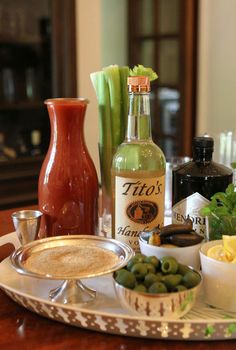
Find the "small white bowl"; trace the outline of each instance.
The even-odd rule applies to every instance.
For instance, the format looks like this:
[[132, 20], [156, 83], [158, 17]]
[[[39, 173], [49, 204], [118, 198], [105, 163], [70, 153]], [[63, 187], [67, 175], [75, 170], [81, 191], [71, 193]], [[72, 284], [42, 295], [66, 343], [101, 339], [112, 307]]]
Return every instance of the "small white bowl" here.
[[171, 256], [175, 257], [178, 262], [185, 265], [190, 266], [197, 270], [200, 268], [200, 262], [199, 251], [202, 243], [197, 244], [192, 246], [184, 247], [165, 247], [152, 245], [148, 243], [148, 241], [150, 234], [149, 232], [142, 232], [139, 237], [139, 244], [141, 253], [147, 256], [155, 256], [159, 259], [165, 256]]
[[222, 244], [222, 240], [214, 240], [202, 244], [200, 251], [200, 257], [203, 279], [203, 284], [204, 298], [207, 304], [229, 311], [236, 312], [236, 271], [236, 264], [219, 261], [207, 256], [207, 251], [213, 246], [217, 245]]

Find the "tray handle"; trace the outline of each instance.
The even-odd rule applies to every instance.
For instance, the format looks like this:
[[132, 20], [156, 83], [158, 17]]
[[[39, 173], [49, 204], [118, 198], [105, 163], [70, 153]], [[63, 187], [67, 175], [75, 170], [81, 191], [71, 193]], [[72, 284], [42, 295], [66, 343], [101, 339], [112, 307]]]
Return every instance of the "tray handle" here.
[[13, 245], [15, 249], [19, 248], [21, 245], [21, 244], [17, 236], [16, 232], [14, 232], [1, 236], [0, 237], [0, 247], [4, 245], [9, 243]]

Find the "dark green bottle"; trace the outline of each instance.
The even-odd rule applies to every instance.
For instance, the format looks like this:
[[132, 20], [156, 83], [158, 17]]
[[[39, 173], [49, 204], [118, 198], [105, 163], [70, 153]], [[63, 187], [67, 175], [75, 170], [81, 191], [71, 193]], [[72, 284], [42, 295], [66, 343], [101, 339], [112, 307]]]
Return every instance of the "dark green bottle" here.
[[199, 215], [199, 210], [204, 206], [208, 204], [211, 197], [213, 195], [217, 192], [224, 192], [229, 184], [232, 183], [232, 178], [233, 174], [231, 169], [221, 164], [216, 163], [212, 159], [214, 144], [213, 138], [204, 136], [202, 137], [195, 137], [193, 140], [193, 160], [180, 166], [173, 170], [172, 195], [172, 223], [183, 223], [186, 217], [190, 217], [193, 222], [193, 228], [201, 235], [205, 236], [205, 218]]

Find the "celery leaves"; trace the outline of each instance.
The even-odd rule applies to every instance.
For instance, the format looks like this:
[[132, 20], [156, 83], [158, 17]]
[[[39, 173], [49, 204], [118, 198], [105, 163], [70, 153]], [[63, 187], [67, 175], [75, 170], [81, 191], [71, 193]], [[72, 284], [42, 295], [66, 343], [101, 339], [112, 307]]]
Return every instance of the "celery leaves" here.
[[136, 67], [135, 65], [133, 69], [130, 69], [130, 73], [129, 71], [130, 76], [145, 76], [149, 77], [149, 80], [152, 81], [157, 79], [158, 77], [158, 75], [154, 72], [152, 68], [146, 67], [145, 67], [142, 65], [137, 65]]

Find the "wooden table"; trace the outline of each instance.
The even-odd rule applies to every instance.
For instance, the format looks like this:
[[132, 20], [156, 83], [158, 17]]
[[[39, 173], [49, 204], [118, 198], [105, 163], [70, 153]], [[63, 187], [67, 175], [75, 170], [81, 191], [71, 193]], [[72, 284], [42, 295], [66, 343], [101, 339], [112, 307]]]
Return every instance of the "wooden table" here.
[[[203, 341], [199, 342], [181, 341], [155, 340], [140, 338], [134, 338], [100, 333], [70, 326], [51, 320], [45, 318], [27, 310], [14, 302], [0, 290], [0, 349], [6, 350], [11, 349], [43, 349], [47, 350], [54, 349], [58, 350], [63, 349], [67, 350], [72, 349], [91, 350], [155, 350], [184, 350], [188, 349], [195, 350], [236, 350], [236, 341]], [[14, 210], [0, 211], [0, 235], [6, 234], [13, 231], [13, 226], [11, 220], [11, 214]], [[4, 250], [5, 255], [10, 253], [10, 247]], [[5, 257], [2, 254], [1, 258]]]

